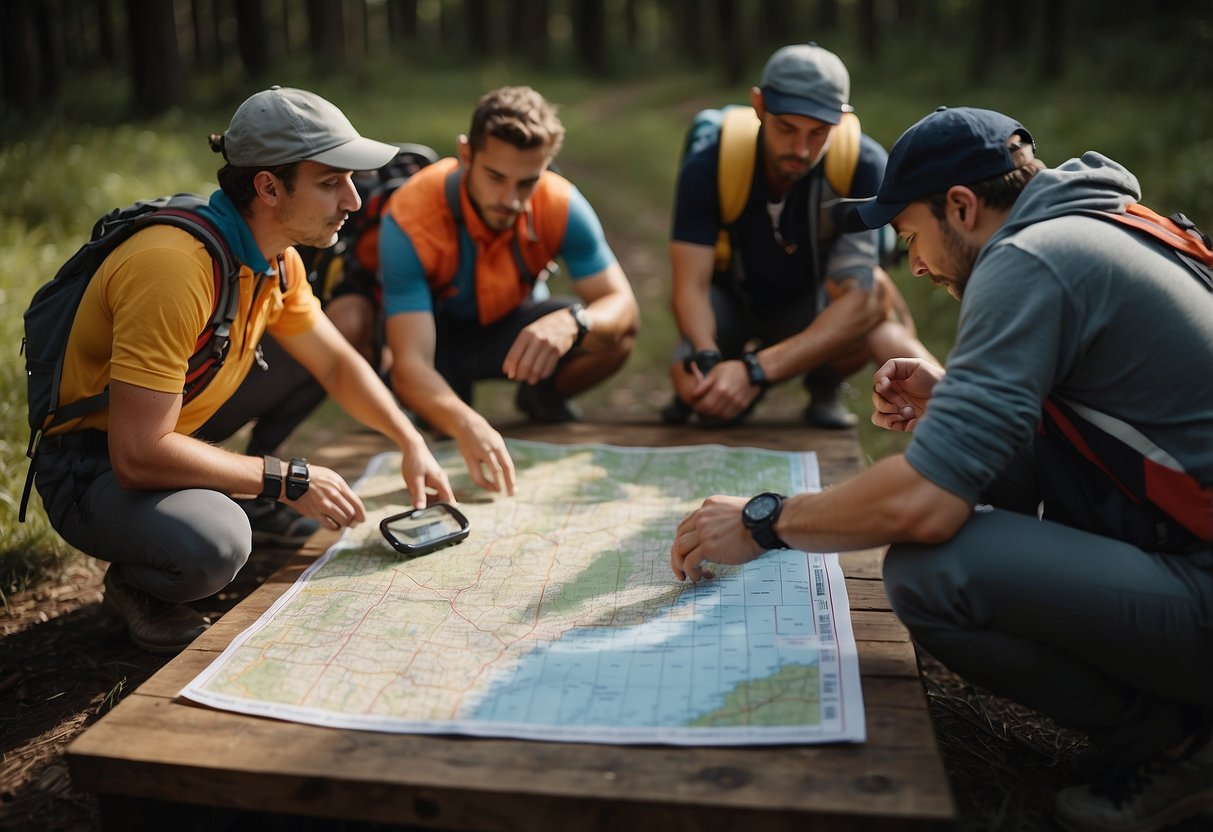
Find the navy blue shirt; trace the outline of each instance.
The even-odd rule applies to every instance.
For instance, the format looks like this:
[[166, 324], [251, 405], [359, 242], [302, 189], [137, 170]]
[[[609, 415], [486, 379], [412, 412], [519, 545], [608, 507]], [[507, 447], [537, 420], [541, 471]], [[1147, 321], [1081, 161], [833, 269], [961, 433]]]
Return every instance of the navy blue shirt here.
[[[813, 179], [824, 180], [823, 165], [819, 164], [788, 191], [779, 221], [780, 240], [776, 238], [768, 209], [769, 191], [765, 175], [761, 130], [750, 192], [745, 209], [730, 229], [734, 258], [740, 256], [745, 290], [756, 305], [776, 305], [801, 295], [810, 288], [819, 288], [826, 278], [838, 282], [854, 277], [864, 286], [871, 286], [872, 271], [878, 264], [875, 231], [844, 236], [836, 232], [832, 204], [839, 196], [822, 180], [819, 185], [825, 207], [818, 215], [817, 245], [811, 240], [808, 201]], [[687, 155], [680, 170], [674, 211], [672, 240], [708, 246], [714, 245], [720, 228], [717, 170], [719, 159], [719, 142], [713, 142]], [[885, 148], [864, 134], [849, 198], [874, 197], [882, 179], [887, 158]]]

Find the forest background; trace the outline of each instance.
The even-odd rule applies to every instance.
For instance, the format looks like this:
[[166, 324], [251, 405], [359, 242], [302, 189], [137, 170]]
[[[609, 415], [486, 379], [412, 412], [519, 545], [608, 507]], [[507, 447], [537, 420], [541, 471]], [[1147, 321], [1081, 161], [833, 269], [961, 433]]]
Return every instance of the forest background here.
[[[697, 109], [744, 102], [772, 49], [810, 39], [838, 53], [852, 72], [852, 102], [867, 133], [889, 148], [904, 129], [940, 104], [988, 107], [1009, 113], [1031, 129], [1041, 157], [1052, 166], [1092, 148], [1122, 162], [1139, 177], [1146, 203], [1162, 213], [1184, 211], [1206, 230], [1213, 230], [1213, 5], [1201, 0], [1025, 0], [1016, 4], [984, 0], [5, 0], [0, 3], [0, 577], [0, 620], [9, 612], [9, 598], [52, 584], [82, 559], [51, 532], [35, 496], [27, 523], [16, 522], [26, 468], [25, 390], [21, 315], [32, 294], [85, 239], [96, 218], [116, 206], [165, 192], [211, 192], [220, 160], [207, 149], [206, 135], [223, 130], [238, 103], [271, 83], [313, 89], [339, 105], [363, 134], [384, 140], [421, 142], [450, 155], [480, 93], [503, 84], [531, 84], [558, 105], [569, 134], [557, 165], [590, 198], [643, 306], [642, 332], [636, 354], [620, 376], [582, 402], [595, 418], [655, 418], [669, 394], [664, 368], [676, 338], [669, 304], [668, 229], [675, 174], [686, 128]], [[909, 274], [903, 261], [895, 273], [928, 346], [945, 358], [954, 334], [958, 303]], [[899, 449], [907, 440], [861, 425], [861, 441], [870, 460]], [[804, 399], [797, 385], [783, 385], [768, 406], [794, 415]], [[506, 394], [490, 385], [480, 405], [512, 419]], [[866, 423], [866, 383], [856, 377], [850, 403]], [[327, 407], [318, 419], [340, 419]]]
[[[620, 378], [587, 398], [590, 412], [655, 412], [666, 399], [665, 363], [674, 343], [666, 246], [674, 179], [685, 129], [698, 108], [743, 102], [770, 52], [782, 44], [813, 39], [841, 55], [852, 74], [852, 101], [868, 134], [889, 147], [907, 126], [940, 104], [982, 106], [1007, 112], [1028, 126], [1050, 165], [1094, 148], [1125, 164], [1140, 178], [1145, 202], [1163, 213], [1183, 210], [1205, 229], [1213, 228], [1213, 6], [1200, 0], [1029, 0], [1016, 4], [984, 0], [284, 0], [7, 0], [0, 4], [0, 547], [0, 593], [23, 590], [70, 556], [48, 531], [36, 497], [27, 524], [15, 520], [27, 465], [21, 315], [34, 289], [83, 241], [96, 218], [116, 206], [165, 192], [211, 192], [219, 159], [206, 148], [206, 135], [222, 131], [239, 101], [272, 83], [310, 88], [338, 103], [364, 134], [386, 140], [421, 142], [447, 156], [481, 92], [502, 84], [530, 83], [559, 105], [569, 134], [558, 164], [589, 197], [644, 306], [643, 329], [637, 353]], [[895, 273], [929, 346], [944, 358], [954, 332], [957, 303], [909, 276], [904, 264]], [[901, 448], [905, 440], [864, 427], [860, 432], [870, 459]], [[851, 404], [862, 413], [870, 405], [856, 393]]]

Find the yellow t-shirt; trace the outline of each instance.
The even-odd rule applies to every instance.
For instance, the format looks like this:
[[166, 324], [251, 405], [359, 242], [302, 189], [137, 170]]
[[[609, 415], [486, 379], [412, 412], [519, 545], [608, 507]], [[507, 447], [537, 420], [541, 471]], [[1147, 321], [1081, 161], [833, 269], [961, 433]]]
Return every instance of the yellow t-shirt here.
[[[200, 333], [208, 324], [216, 301], [212, 260], [202, 243], [187, 231], [162, 224], [141, 231], [110, 253], [85, 290], [70, 334], [60, 389], [60, 401], [66, 404], [103, 391], [112, 379], [161, 392], [182, 393], [189, 361]], [[199, 428], [236, 390], [252, 366], [256, 347], [265, 331], [281, 337], [310, 331], [321, 308], [306, 279], [306, 271], [295, 249], [285, 251], [287, 290], [282, 294], [276, 274], [258, 277], [246, 266], [240, 270], [237, 316], [231, 328], [231, 345], [223, 366], [202, 392], [182, 408], [175, 431], [189, 435]], [[108, 407], [51, 431], [57, 433], [87, 428], [109, 430]]]

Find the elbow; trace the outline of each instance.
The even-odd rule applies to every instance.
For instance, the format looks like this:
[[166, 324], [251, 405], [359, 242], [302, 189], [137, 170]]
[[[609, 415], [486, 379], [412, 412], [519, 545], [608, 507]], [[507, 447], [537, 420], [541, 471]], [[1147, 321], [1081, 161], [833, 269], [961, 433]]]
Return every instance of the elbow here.
[[629, 351], [631, 343], [633, 344], [638, 336], [640, 329], [640, 307], [634, 299], [630, 304], [626, 324], [622, 333], [621, 340], [629, 343]]
[[117, 484], [124, 490], [130, 491], [149, 490], [154, 486], [148, 478], [148, 467], [142, 463], [137, 454], [119, 452], [111, 447], [110, 460]]
[[934, 516], [920, 519], [909, 527], [907, 541], [931, 545], [941, 544], [951, 539], [963, 525], [963, 521], [951, 517]]

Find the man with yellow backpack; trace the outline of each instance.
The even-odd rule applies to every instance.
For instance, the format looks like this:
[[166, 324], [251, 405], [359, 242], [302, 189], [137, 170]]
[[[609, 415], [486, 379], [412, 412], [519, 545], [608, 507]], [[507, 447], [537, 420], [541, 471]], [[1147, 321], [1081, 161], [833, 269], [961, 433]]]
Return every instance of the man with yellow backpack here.
[[849, 104], [849, 74], [839, 57], [813, 43], [784, 46], [772, 55], [750, 97], [752, 106], [703, 111], [696, 117], [678, 178], [671, 245], [673, 277], [672, 307], [682, 340], [671, 367], [675, 396], [661, 414], [664, 422], [681, 423], [695, 415], [706, 424], [738, 423], [751, 411], [768, 386], [800, 375], [811, 397], [804, 419], [815, 428], [844, 428], [856, 423], [839, 394], [842, 380], [871, 360], [879, 364], [892, 357], [931, 357], [918, 338], [904, 300], [880, 265], [880, 231], [843, 236], [836, 220], [843, 199], [874, 196], [883, 174], [888, 153], [863, 132]]

